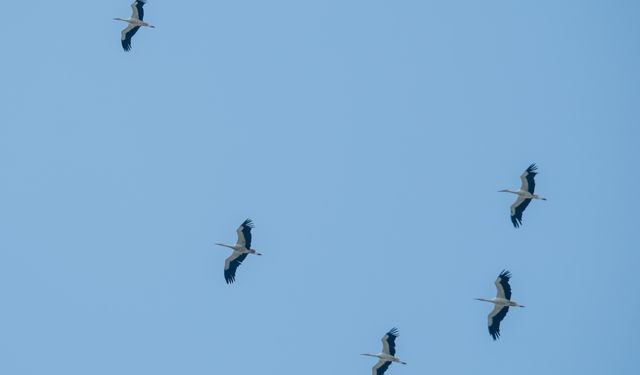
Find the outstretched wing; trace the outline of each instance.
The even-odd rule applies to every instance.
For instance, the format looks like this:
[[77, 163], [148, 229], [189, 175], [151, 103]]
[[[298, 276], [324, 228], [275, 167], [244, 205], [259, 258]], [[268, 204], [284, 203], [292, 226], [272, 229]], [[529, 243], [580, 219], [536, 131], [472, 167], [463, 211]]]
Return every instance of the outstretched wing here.
[[382, 338], [383, 348], [383, 353], [388, 354], [395, 356], [396, 351], [395, 348], [395, 340], [399, 335], [397, 328], [393, 328]]
[[126, 28], [122, 30], [121, 35], [121, 41], [124, 51], [130, 51], [131, 49], [131, 42], [132, 38], [140, 28], [140, 26], [135, 26], [131, 24], [128, 24]]
[[508, 306], [502, 306], [496, 305], [492, 311], [488, 316], [488, 329], [490, 334], [495, 341], [500, 337], [500, 322], [504, 319], [508, 312], [509, 308]]
[[534, 178], [537, 174], [537, 167], [534, 163], [529, 166], [523, 173], [520, 177], [521, 179], [521, 189], [519, 189], [523, 191], [527, 191], [533, 195], [535, 188], [535, 182]]
[[511, 277], [511, 273], [507, 270], [503, 270], [496, 279], [495, 283], [497, 290], [497, 298], [503, 298], [509, 300], [511, 299], [511, 288], [509, 282]]
[[224, 274], [225, 280], [227, 284], [233, 283], [235, 280], [236, 269], [240, 266], [247, 256], [247, 253], [242, 253], [235, 251], [225, 260]]
[[247, 219], [237, 228], [237, 246], [241, 246], [247, 249], [251, 249], [251, 239], [252, 241], [251, 229], [254, 227], [251, 219]]
[[391, 361], [385, 361], [381, 359], [376, 364], [372, 369], [372, 375], [383, 375], [392, 363]]
[[519, 195], [517, 199], [511, 206], [511, 221], [515, 228], [517, 228], [522, 225], [522, 216], [524, 211], [531, 201], [531, 199], [523, 197]]
[[135, 0], [131, 5], [132, 10], [132, 14], [131, 18], [133, 19], [137, 19], [141, 21], [143, 20], [144, 16], [144, 11], [143, 7], [146, 2], [146, 0]]

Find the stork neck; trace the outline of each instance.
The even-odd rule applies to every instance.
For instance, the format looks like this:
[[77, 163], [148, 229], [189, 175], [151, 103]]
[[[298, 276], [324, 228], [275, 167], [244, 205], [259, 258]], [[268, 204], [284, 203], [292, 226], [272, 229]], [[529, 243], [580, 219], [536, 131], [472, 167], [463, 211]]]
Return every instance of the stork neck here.
[[376, 354], [364, 353], [360, 355], [366, 356], [375, 357], [379, 358], [379, 355]]
[[220, 243], [216, 243], [216, 245], [224, 247], [230, 248], [234, 250], [236, 250], [234, 246], [229, 245]]
[[495, 301], [493, 300], [481, 298], [476, 298], [476, 300], [487, 302], [491, 303], [495, 303]]

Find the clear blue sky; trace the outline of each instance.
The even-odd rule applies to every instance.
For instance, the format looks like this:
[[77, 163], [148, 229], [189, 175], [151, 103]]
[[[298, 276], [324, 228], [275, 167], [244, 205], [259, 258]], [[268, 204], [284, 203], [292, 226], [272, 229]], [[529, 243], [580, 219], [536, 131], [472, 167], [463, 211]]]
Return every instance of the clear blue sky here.
[[[6, 1], [2, 3], [0, 82], [0, 373], [9, 375], [368, 374], [375, 360], [357, 355], [380, 350], [380, 337], [393, 326], [399, 327], [398, 355], [410, 365], [390, 367], [388, 374], [495, 374], [494, 366], [524, 374], [638, 374], [640, 338], [637, 228], [640, 197], [629, 190], [638, 187], [640, 96], [640, 4], [636, 1], [511, 1], [343, 0], [149, 1], [145, 18], [158, 28], [141, 30], [134, 38], [132, 53], [123, 53], [118, 39], [123, 25], [111, 18], [130, 16], [129, 1]], [[513, 297], [528, 308], [510, 312], [502, 326], [502, 339], [492, 342], [485, 319], [492, 306], [472, 299], [495, 296], [493, 281], [503, 267], [512, 270]], [[255, 220], [254, 246], [266, 255], [246, 259], [234, 285], [225, 285], [222, 268], [229, 251], [212, 246], [214, 242], [234, 243], [236, 226], [248, 216]], [[508, 216], [513, 197], [496, 190], [519, 187], [519, 174], [533, 161], [540, 166], [536, 190], [550, 200], [529, 205], [522, 229], [514, 230]]]

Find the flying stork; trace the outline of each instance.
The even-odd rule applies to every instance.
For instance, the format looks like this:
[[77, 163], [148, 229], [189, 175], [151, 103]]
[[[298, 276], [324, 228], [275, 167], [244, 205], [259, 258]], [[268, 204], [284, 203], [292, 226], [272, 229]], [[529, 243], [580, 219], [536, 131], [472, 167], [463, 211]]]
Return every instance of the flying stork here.
[[235, 245], [229, 245], [218, 243], [215, 244], [233, 249], [233, 253], [225, 260], [224, 275], [227, 284], [233, 283], [235, 280], [236, 269], [240, 266], [247, 256], [248, 254], [263, 255], [254, 249], [251, 249], [251, 239], [252, 241], [251, 229], [254, 227], [251, 219], [246, 219], [237, 229], [237, 241]]
[[131, 39], [141, 27], [146, 27], [155, 28], [155, 27], [143, 21], [144, 13], [143, 7], [147, 0], [135, 0], [131, 5], [132, 10], [132, 14], [129, 19], [113, 18], [116, 20], [127, 22], [128, 24], [126, 28], [122, 30], [121, 35], [121, 41], [124, 51], [131, 51]]
[[360, 355], [375, 357], [380, 359], [372, 369], [372, 375], [383, 375], [387, 369], [388, 369], [392, 362], [396, 362], [405, 365], [407, 364], [395, 356], [395, 340], [399, 335], [397, 328], [393, 328], [382, 337], [383, 348], [382, 353], [374, 354], [366, 353]]
[[493, 339], [496, 340], [500, 337], [500, 323], [505, 317], [510, 307], [526, 307], [511, 300], [511, 288], [509, 282], [511, 274], [508, 270], [503, 270], [496, 279], [495, 283], [497, 290], [497, 296], [492, 299], [475, 298], [478, 300], [493, 303], [495, 307], [488, 316], [488, 330]]
[[521, 187], [519, 191], [512, 191], [508, 189], [501, 190], [498, 192], [506, 192], [514, 194], [518, 196], [515, 202], [511, 206], [511, 220], [515, 228], [518, 228], [522, 223], [522, 214], [533, 198], [534, 199], [545, 200], [547, 199], [534, 194], [535, 186], [535, 179], [537, 167], [535, 164], [531, 164], [523, 173], [520, 177], [521, 179]]

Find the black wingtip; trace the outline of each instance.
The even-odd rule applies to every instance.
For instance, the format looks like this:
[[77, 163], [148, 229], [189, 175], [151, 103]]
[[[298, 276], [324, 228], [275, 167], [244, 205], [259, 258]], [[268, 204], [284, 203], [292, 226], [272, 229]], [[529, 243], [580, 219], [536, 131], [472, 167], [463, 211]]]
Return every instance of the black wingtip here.
[[399, 336], [399, 332], [397, 328], [395, 327], [394, 327], [386, 334], [398, 337]]
[[488, 326], [488, 330], [490, 334], [490, 335], [495, 342], [500, 336], [500, 332], [499, 328], [495, 328], [490, 326], [489, 328]]
[[249, 218], [247, 218], [243, 223], [242, 225], [250, 228], [254, 228], [254, 226], [253, 221]]
[[509, 270], [503, 269], [499, 275], [499, 277], [508, 281], [512, 276]]
[[527, 169], [526, 171], [530, 173], [538, 173], [536, 172], [538, 168], [536, 164], [534, 163], [532, 163]]
[[514, 227], [515, 228], [519, 228], [522, 224], [522, 220], [513, 216], [511, 218], [512, 223]]
[[227, 284], [231, 284], [234, 283], [235, 279], [235, 275], [234, 273], [229, 271], [230, 270], [225, 270], [224, 273], [224, 277]]

